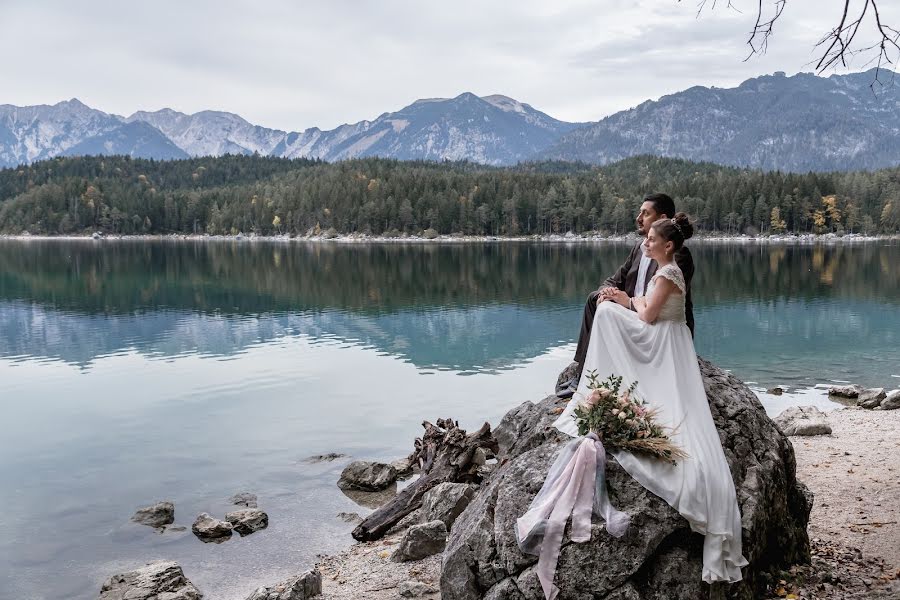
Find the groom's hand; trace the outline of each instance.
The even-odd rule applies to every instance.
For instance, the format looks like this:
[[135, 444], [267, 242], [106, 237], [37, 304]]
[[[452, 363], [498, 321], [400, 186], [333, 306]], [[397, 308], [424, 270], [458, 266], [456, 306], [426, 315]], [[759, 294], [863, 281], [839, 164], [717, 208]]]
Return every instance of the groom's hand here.
[[612, 288], [607, 296], [607, 299], [615, 302], [625, 307], [628, 307], [630, 298], [627, 293], [623, 291], [618, 289]]

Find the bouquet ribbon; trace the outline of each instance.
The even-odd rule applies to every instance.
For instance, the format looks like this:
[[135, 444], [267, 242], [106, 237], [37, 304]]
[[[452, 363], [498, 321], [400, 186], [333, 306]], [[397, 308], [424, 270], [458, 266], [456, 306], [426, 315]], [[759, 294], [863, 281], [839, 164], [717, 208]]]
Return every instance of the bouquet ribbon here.
[[537, 574], [547, 600], [555, 600], [560, 591], [553, 583], [566, 523], [572, 516], [571, 541], [577, 543], [591, 541], [591, 514], [596, 514], [604, 520], [608, 533], [615, 537], [622, 537], [629, 526], [630, 518], [626, 513], [616, 510], [609, 501], [605, 483], [606, 450], [596, 434], [592, 433], [576, 438], [568, 443], [559, 454], [550, 469], [543, 485], [527, 511], [516, 521], [516, 538], [522, 552], [538, 556]]

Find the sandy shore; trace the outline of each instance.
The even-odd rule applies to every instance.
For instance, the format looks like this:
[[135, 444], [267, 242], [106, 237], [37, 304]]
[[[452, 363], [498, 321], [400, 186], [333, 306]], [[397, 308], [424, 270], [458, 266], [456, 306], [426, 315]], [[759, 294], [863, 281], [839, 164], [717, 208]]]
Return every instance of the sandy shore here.
[[[887, 600], [900, 598], [900, 442], [900, 411], [873, 411], [853, 407], [828, 412], [833, 431], [831, 436], [792, 437], [797, 459], [797, 476], [816, 494], [809, 527], [813, 555], [812, 564], [794, 567], [772, 585], [771, 598], [803, 598], [820, 600], [869, 599]], [[368, 600], [398, 599], [402, 582], [419, 581], [436, 591], [419, 597], [431, 600], [439, 599], [440, 557], [436, 556], [420, 561], [398, 564], [388, 560], [400, 538], [399, 533], [377, 542], [355, 545], [340, 554], [323, 558], [318, 566], [323, 574], [323, 600], [349, 600], [364, 597]]]

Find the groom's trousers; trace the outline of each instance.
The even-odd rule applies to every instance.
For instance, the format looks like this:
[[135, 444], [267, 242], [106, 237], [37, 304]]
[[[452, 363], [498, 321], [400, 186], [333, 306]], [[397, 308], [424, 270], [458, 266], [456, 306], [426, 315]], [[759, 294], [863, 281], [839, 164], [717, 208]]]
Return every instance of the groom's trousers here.
[[591, 335], [593, 321], [597, 310], [597, 300], [601, 290], [595, 290], [589, 294], [588, 298], [585, 305], [581, 329], [574, 359], [579, 365], [579, 370], [583, 367]]

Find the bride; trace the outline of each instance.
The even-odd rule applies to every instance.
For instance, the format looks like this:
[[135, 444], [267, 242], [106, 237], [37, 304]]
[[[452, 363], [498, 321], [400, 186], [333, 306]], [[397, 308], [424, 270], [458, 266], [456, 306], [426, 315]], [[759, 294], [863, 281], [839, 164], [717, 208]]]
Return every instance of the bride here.
[[708, 405], [691, 334], [685, 322], [685, 281], [672, 256], [694, 232], [686, 214], [678, 213], [673, 219], [659, 219], [651, 226], [644, 244], [644, 252], [660, 265], [644, 297], [624, 298], [620, 303], [600, 299], [577, 392], [554, 424], [560, 430], [572, 436], [578, 435], [573, 413], [580, 399], [588, 396], [588, 376], [593, 370], [601, 379], [611, 374], [622, 376], [626, 384], [637, 380], [640, 396], [657, 411], [656, 422], [670, 428], [670, 437], [689, 457], [674, 464], [654, 458], [625, 451], [612, 451], [619, 464], [644, 487], [663, 499], [689, 521], [692, 530], [704, 535], [702, 578], [705, 582], [735, 582], [742, 578], [740, 567], [748, 564], [742, 554], [741, 519], [733, 481]]

